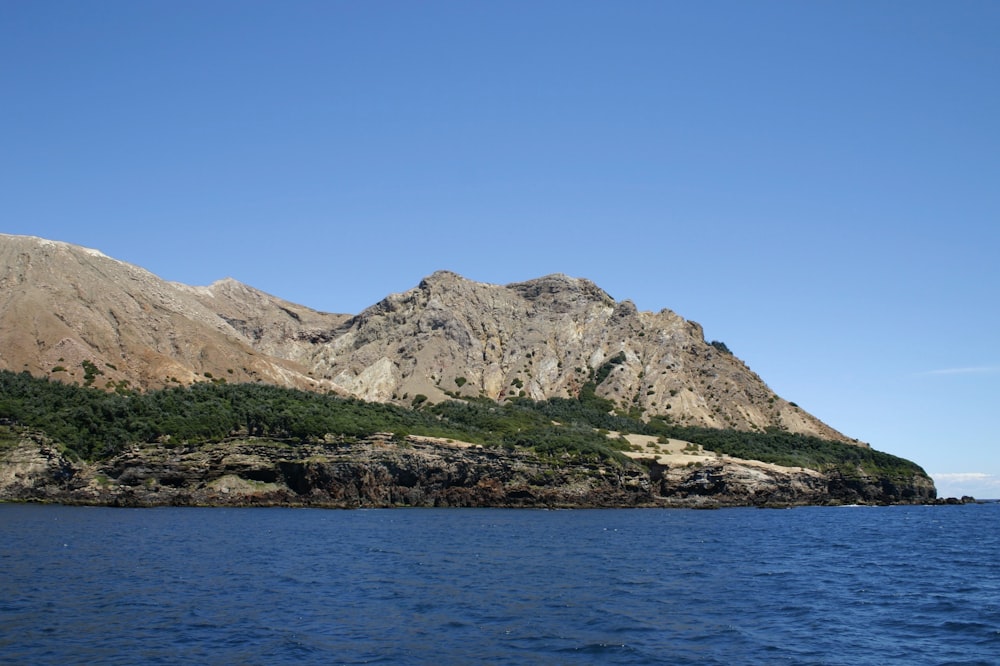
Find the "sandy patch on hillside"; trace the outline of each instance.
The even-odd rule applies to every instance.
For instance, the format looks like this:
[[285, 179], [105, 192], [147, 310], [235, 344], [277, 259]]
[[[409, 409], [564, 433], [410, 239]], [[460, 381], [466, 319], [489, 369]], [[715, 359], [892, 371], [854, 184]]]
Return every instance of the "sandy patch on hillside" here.
[[416, 436], [412, 435], [407, 437], [407, 441], [419, 443], [426, 443], [441, 446], [445, 446], [464, 449], [467, 448], [484, 448], [479, 444], [471, 443], [447, 438], [443, 438], [424, 436]]
[[[701, 446], [684, 440], [670, 439], [665, 443], [661, 443], [656, 436], [631, 434], [623, 436], [632, 445], [634, 450], [622, 452], [627, 456], [636, 459], [653, 459], [659, 464], [675, 467], [696, 463], [712, 463], [727, 462], [779, 472], [803, 472], [822, 476], [819, 472], [799, 467], [788, 467], [760, 461], [737, 458], [705, 449]], [[608, 434], [608, 438], [618, 438], [620, 433], [613, 432]]]

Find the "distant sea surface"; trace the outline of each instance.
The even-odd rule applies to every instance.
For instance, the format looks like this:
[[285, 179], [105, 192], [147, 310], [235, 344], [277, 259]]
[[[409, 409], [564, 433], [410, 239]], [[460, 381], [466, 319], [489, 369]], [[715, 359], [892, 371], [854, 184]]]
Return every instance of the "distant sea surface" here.
[[0, 663], [8, 664], [727, 664], [1000, 664], [1000, 504], [961, 506], [694, 510], [583, 510], [577, 511], [434, 509], [359, 510], [263, 509], [120, 509], [0, 504]]

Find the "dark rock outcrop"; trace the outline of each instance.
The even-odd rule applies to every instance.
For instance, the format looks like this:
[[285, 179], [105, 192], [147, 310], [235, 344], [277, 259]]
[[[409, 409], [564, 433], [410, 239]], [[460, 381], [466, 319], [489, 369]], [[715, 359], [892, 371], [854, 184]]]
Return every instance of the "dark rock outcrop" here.
[[306, 443], [245, 439], [193, 446], [161, 444], [139, 445], [109, 460], [93, 464], [72, 461], [41, 435], [24, 433], [17, 443], [0, 450], [0, 500], [123, 506], [159, 506], [170, 505], [366, 507], [430, 506], [445, 507], [671, 507], [782, 506], [811, 504], [920, 503], [934, 501], [933, 485], [914, 478], [912, 483], [861, 478], [852, 479], [795, 468], [783, 468], [730, 459], [703, 465], [669, 466], [645, 460], [635, 464], [543, 459], [531, 451], [494, 449], [416, 437], [397, 440], [387, 435], [358, 440]]

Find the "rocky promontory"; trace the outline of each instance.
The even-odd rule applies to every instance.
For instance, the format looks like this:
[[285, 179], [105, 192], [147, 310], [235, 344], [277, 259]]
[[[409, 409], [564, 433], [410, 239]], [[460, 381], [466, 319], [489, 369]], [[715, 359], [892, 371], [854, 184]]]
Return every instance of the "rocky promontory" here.
[[504, 285], [478, 282], [441, 270], [353, 315], [325, 313], [272, 296], [228, 278], [203, 287], [173, 283], [92, 249], [39, 238], [0, 234], [0, 422], [20, 433], [0, 440], [0, 499], [135, 505], [181, 504], [335, 506], [702, 506], [920, 502], [935, 499], [934, 483], [919, 467], [842, 433], [776, 393], [720, 340], [706, 341], [701, 326], [667, 309], [645, 313], [628, 300], [617, 300], [587, 279], [555, 274]]
[[433, 438], [382, 434], [355, 440], [347, 439], [310, 443], [244, 438], [196, 446], [135, 445], [109, 459], [90, 464], [73, 459], [47, 438], [31, 431], [9, 432], [0, 455], [0, 500], [136, 507], [180, 505], [205, 506], [285, 506], [355, 508], [366, 507], [536, 507], [540, 508], [781, 506], [831, 504], [926, 503], [934, 500], [934, 486], [923, 476], [889, 482], [860, 475], [853, 478], [723, 457], [714, 460], [672, 464], [640, 456], [631, 464], [551, 458], [532, 451], [492, 448]]

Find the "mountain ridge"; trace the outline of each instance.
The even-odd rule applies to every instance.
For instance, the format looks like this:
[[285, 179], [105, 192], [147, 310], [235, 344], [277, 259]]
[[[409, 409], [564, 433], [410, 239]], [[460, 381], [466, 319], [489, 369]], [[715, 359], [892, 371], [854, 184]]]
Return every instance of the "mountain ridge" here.
[[34, 237], [0, 235], [0, 341], [0, 368], [110, 389], [123, 386], [146, 389], [204, 381], [260, 382], [410, 406], [417, 398], [437, 402], [455, 397], [503, 401], [518, 398], [576, 397], [586, 389], [634, 414], [663, 416], [680, 424], [744, 430], [779, 429], [858, 444], [776, 394], [724, 345], [706, 343], [701, 326], [665, 308], [657, 312], [640, 311], [630, 300], [617, 301], [590, 280], [556, 273], [503, 286], [473, 281], [447, 270], [435, 271], [409, 290], [389, 295], [355, 315], [322, 312], [272, 296], [228, 277], [203, 287], [165, 281], [146, 270], [89, 248]]

